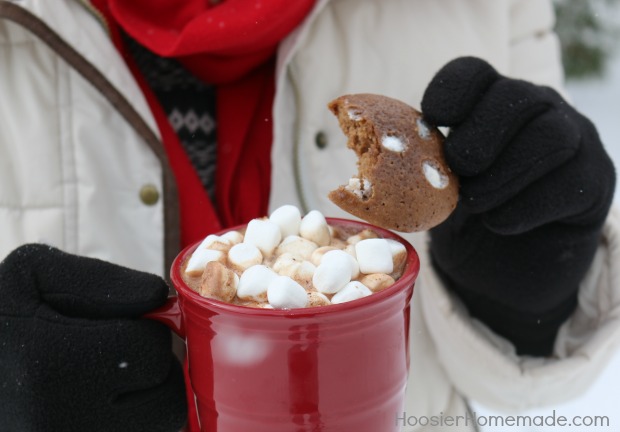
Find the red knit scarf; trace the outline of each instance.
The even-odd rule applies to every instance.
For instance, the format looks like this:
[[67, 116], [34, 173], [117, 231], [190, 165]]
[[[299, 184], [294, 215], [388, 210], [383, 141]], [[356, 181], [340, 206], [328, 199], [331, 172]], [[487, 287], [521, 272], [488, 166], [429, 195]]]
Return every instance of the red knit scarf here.
[[[312, 7], [315, 0], [227, 0], [215, 5], [203, 0], [91, 0], [108, 21], [114, 43], [127, 59], [129, 65], [145, 95], [157, 122], [179, 189], [182, 246], [187, 245], [223, 227], [240, 224], [266, 214], [270, 189], [272, 125], [272, 106], [274, 91], [274, 58], [278, 43], [300, 23]], [[216, 212], [211, 202], [161, 107], [132, 62], [121, 40], [119, 27], [144, 46], [160, 56], [176, 58], [195, 75], [217, 88], [217, 114], [218, 140], [216, 180]]]

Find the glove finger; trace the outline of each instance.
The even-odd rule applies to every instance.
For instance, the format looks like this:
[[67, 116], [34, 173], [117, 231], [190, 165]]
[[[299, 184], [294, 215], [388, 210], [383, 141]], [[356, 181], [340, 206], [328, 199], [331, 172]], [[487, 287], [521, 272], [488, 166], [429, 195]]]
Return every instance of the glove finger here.
[[487, 90], [500, 76], [494, 68], [485, 61], [474, 57], [462, 57], [453, 60], [440, 69], [428, 85], [422, 98], [421, 107], [427, 121], [437, 126], [455, 126], [463, 122], [481, 99]]
[[615, 175], [612, 162], [601, 146], [589, 140], [590, 148], [586, 152], [583, 143], [575, 157], [530, 185], [512, 199], [500, 206], [482, 215], [486, 226], [493, 232], [506, 235], [523, 233], [549, 223], [558, 221], [575, 225], [601, 226], [609, 210], [614, 195]]
[[452, 130], [445, 142], [445, 154], [447, 162], [451, 169], [460, 176], [472, 176], [477, 175], [490, 167], [502, 151], [525, 126], [533, 119], [551, 108], [553, 101], [559, 97], [556, 93], [549, 89], [538, 87], [524, 81], [508, 79], [501, 79], [496, 82], [470, 114], [467, 120]]
[[128, 317], [137, 317], [163, 304], [167, 297], [169, 290], [164, 280], [155, 275], [134, 270], [97, 259], [70, 254], [49, 246], [38, 244], [28, 244], [15, 249], [0, 265], [0, 281], [4, 304], [0, 307], [0, 311], [16, 314], [32, 314], [41, 303], [47, 303], [58, 311], [69, 316], [93, 318]]
[[471, 177], [461, 177], [460, 187], [461, 203], [468, 212], [475, 213], [485, 212], [502, 204], [550, 171], [556, 168], [575, 155], [578, 149], [580, 137], [579, 131], [573, 123], [567, 122], [562, 114], [552, 109], [537, 117], [524, 127], [497, 157], [493, 164], [479, 175]]

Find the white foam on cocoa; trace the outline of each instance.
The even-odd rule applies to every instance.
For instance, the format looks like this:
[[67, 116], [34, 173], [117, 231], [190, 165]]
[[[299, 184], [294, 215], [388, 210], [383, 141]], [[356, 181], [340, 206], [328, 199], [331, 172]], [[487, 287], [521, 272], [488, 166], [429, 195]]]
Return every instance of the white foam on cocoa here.
[[431, 161], [424, 161], [422, 164], [423, 173], [428, 183], [432, 186], [437, 189], [443, 189], [448, 186], [449, 181], [448, 177], [439, 170], [436, 163]]

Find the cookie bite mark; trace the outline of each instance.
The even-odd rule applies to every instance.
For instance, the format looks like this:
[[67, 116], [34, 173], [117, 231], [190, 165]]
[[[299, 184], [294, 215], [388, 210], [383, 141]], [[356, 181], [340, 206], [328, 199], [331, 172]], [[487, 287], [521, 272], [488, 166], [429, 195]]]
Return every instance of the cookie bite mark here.
[[347, 146], [356, 153], [358, 173], [352, 176], [348, 182], [329, 193], [329, 199], [344, 210], [371, 223], [390, 229], [406, 232], [427, 230], [444, 221], [455, 208], [458, 198], [458, 179], [450, 170], [445, 160], [443, 150], [443, 135], [435, 128], [425, 122], [420, 112], [401, 101], [381, 95], [369, 94], [343, 95], [329, 103], [328, 107], [337, 118], [341, 128], [347, 138]]

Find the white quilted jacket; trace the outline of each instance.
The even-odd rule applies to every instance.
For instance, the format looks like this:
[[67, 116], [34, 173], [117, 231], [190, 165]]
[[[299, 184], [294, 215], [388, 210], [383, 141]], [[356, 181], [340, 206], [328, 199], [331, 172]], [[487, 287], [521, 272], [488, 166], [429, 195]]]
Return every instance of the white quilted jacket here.
[[[107, 36], [106, 29], [86, 0], [0, 0], [0, 258], [23, 242], [44, 241], [71, 252], [92, 256], [163, 275], [178, 249], [178, 214], [176, 188], [153, 118], [138, 87]], [[332, 216], [344, 216], [326, 197], [326, 193], [356, 172], [354, 154], [344, 146], [345, 138], [325, 104], [343, 93], [371, 92], [393, 96], [417, 107], [427, 82], [442, 65], [458, 55], [475, 55], [489, 60], [501, 73], [560, 88], [562, 80], [550, 1], [540, 0], [320, 0], [307, 20], [280, 45], [275, 102], [271, 209], [288, 202]], [[613, 211], [606, 225], [598, 254], [580, 293], [580, 308], [560, 331], [554, 356], [545, 360], [517, 357], [511, 345], [468, 316], [462, 305], [443, 288], [427, 264], [423, 235], [409, 237], [420, 253], [424, 267], [413, 299], [411, 372], [405, 416], [467, 415], [464, 396], [509, 411], [556, 403], [581, 393], [615, 350], [620, 338], [620, 233], [620, 216]], [[143, 204], [139, 192], [146, 187], [159, 191], [157, 203]], [[471, 430], [468, 425], [436, 430]], [[316, 145], [317, 137], [328, 144], [322, 148]], [[407, 425], [403, 430], [410, 432], [420, 428]]]

